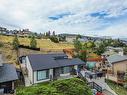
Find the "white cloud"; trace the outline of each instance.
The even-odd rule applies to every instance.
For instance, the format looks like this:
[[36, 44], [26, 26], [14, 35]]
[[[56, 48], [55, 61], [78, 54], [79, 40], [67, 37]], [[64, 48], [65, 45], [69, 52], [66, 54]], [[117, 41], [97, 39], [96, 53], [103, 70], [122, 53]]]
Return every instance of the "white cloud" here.
[[[1, 25], [10, 27], [15, 28], [18, 26], [22, 28], [29, 28], [33, 31], [38, 32], [45, 32], [49, 30], [54, 30], [58, 33], [63, 33], [61, 32], [67, 33], [94, 34], [92, 35], [96, 34], [103, 35], [101, 34], [110, 35], [116, 35], [114, 34], [115, 30], [117, 33], [117, 28], [120, 27], [118, 28], [122, 27], [122, 30], [118, 33], [123, 35], [124, 33], [127, 34], [127, 33], [122, 31], [126, 31], [127, 29], [123, 27], [127, 22], [122, 23], [117, 22], [117, 20], [112, 23], [112, 21], [105, 20], [98, 17], [93, 17], [88, 14], [100, 12], [106, 12], [108, 15], [105, 17], [108, 18], [124, 19], [120, 17], [127, 14], [127, 9], [126, 11], [127, 5], [127, 0], [79, 0], [0, 0], [0, 23]], [[52, 20], [48, 18], [50, 16], [63, 13], [64, 12], [69, 12], [73, 15], [66, 16], [58, 20]], [[127, 21], [127, 20], [123, 20], [123, 21]], [[98, 29], [102, 28], [101, 29], [101, 30]]]

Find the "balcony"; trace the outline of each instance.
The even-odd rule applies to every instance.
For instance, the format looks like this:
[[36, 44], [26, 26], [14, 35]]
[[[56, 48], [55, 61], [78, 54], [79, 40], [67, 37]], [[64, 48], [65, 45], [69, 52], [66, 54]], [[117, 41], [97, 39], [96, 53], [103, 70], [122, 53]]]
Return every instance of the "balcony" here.
[[106, 77], [106, 79], [108, 79], [116, 83], [120, 84], [124, 84], [124, 79], [120, 77], [117, 75], [111, 74], [107, 74]]

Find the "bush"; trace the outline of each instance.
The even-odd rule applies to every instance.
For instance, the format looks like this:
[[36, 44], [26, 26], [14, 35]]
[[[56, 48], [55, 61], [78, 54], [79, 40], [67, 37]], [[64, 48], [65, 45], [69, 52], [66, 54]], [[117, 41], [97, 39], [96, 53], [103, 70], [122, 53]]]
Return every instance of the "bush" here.
[[76, 78], [72, 78], [74, 79], [60, 80], [56, 81], [51, 84], [51, 86], [55, 87], [59, 93], [63, 93], [63, 95], [92, 95], [91, 92], [90, 88], [88, 87], [84, 81]]
[[0, 47], [3, 47], [4, 45], [1, 41], [0, 43]]
[[53, 36], [49, 37], [51, 41], [55, 43], [59, 43], [59, 41], [57, 37], [56, 36]]
[[16, 95], [92, 95], [92, 93], [90, 89], [86, 84], [85, 82], [77, 78], [71, 78], [73, 79], [59, 80], [55, 81], [50, 83], [52, 84], [37, 84], [39, 85], [24, 88], [22, 87], [23, 88], [18, 88], [16, 92]]

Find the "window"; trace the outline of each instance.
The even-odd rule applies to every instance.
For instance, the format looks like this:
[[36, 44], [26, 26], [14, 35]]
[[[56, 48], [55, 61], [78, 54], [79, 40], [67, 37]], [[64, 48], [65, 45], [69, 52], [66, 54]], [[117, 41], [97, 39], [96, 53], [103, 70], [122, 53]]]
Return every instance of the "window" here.
[[37, 71], [37, 78], [38, 82], [40, 80], [48, 79], [49, 77], [49, 70], [45, 70], [41, 71]]
[[61, 74], [71, 73], [70, 72], [70, 67], [62, 67], [61, 70]]

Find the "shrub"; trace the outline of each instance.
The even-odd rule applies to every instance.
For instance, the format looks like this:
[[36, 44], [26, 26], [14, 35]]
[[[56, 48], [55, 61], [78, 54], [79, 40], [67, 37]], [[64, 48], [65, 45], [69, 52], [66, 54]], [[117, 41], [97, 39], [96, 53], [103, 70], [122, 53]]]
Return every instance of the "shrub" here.
[[4, 45], [1, 41], [0, 43], [0, 47], [3, 47]]
[[92, 93], [90, 89], [83, 80], [81, 80], [77, 78], [73, 78], [71, 79], [61, 80], [59, 80], [55, 81], [50, 83], [52, 84], [38, 84], [37, 86], [33, 86], [24, 88], [18, 88], [16, 92], [16, 95], [92, 95]]
[[30, 44], [31, 48], [36, 48], [37, 46], [37, 42], [34, 35], [31, 37]]
[[59, 93], [63, 93], [63, 95], [92, 95], [91, 92], [90, 88], [88, 87], [84, 81], [76, 78], [72, 78], [74, 79], [60, 80], [56, 81], [51, 84], [51, 85], [57, 89], [58, 92], [59, 90]]
[[53, 36], [49, 37], [51, 41], [55, 43], [59, 43], [59, 41], [57, 37], [56, 36]]

